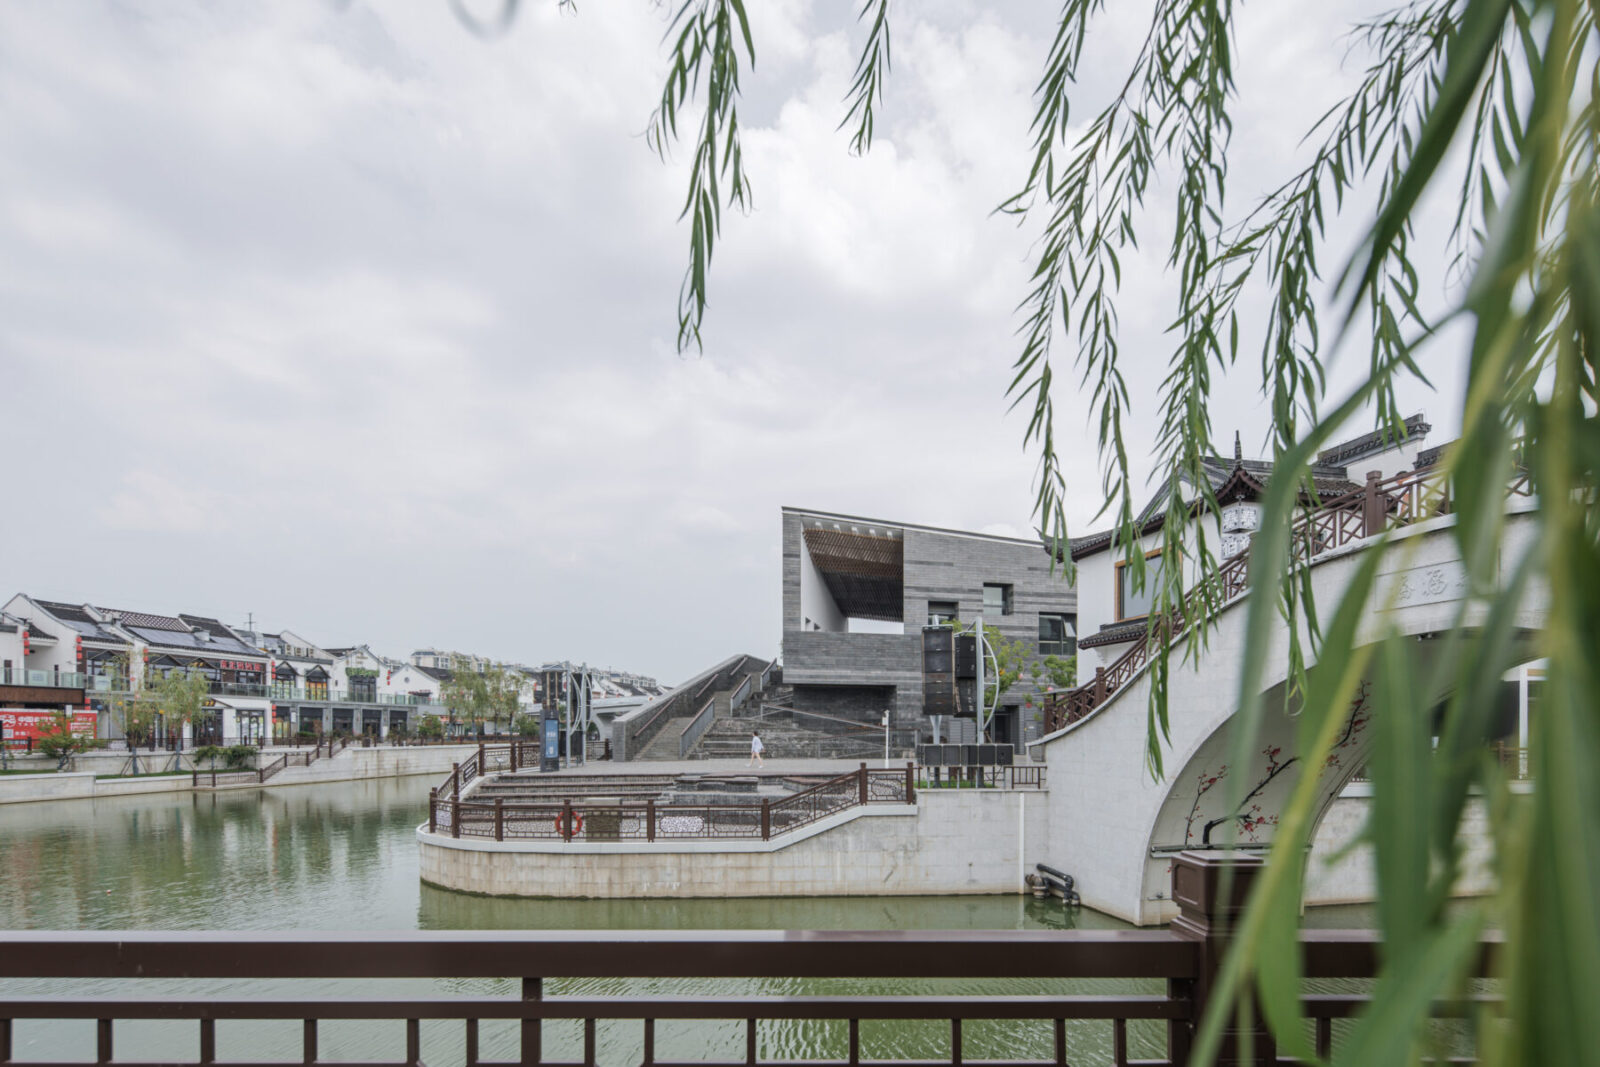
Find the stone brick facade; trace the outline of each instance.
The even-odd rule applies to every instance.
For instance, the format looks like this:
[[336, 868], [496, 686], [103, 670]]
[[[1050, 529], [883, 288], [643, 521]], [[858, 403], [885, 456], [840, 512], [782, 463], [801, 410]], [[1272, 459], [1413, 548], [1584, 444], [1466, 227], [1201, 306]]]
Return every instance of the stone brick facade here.
[[[1051, 566], [1051, 561], [1041, 542], [916, 526], [786, 508], [782, 511], [783, 653], [785, 683], [794, 686], [796, 707], [854, 718], [876, 718], [881, 709], [864, 716], [859, 695], [863, 686], [892, 686], [896, 745], [905, 748], [930, 735], [929, 725], [923, 713], [921, 630], [928, 620], [930, 602], [955, 603], [960, 619], [971, 620], [983, 611], [984, 584], [1010, 586], [1010, 614], [985, 613], [985, 623], [1037, 650], [1040, 612], [1076, 615], [1076, 593]], [[903, 541], [901, 633], [855, 633], [837, 629], [816, 629], [801, 607], [807, 595], [802, 590], [803, 574], [812, 573], [804, 535], [807, 524], [824, 524], [828, 529], [889, 531]], [[1003, 704], [1016, 707], [1025, 740], [1040, 736], [1037, 710], [1024, 706], [1037, 691], [1025, 669], [1023, 679], [1004, 695]]]

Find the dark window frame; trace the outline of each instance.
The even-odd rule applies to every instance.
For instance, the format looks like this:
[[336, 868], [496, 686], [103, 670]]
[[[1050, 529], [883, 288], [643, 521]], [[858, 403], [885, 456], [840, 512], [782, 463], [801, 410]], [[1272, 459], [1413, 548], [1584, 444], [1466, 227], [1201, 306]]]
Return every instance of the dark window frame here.
[[[1124, 608], [1124, 570], [1132, 561], [1124, 559], [1115, 563], [1114, 578], [1115, 621], [1119, 623], [1136, 621], [1147, 619], [1150, 613], [1148, 609], [1137, 615], [1126, 615]], [[1143, 557], [1146, 562], [1146, 580], [1145, 595], [1153, 601], [1154, 588], [1157, 575], [1150, 573], [1149, 560], [1162, 556], [1163, 550], [1158, 548], [1144, 553]]]
[[[1076, 637], [1077, 619], [1075, 613], [1063, 612], [1040, 612], [1038, 616], [1039, 622], [1039, 636], [1037, 644], [1037, 651], [1040, 656], [1052, 655], [1068, 657], [1076, 655], [1077, 648]], [[1047, 640], [1044, 631], [1044, 624], [1047, 619], [1060, 620], [1062, 628], [1062, 636], [1060, 640]]]
[[982, 602], [984, 613], [988, 615], [990, 606], [989, 602], [988, 591], [992, 588], [1001, 590], [1001, 602], [999, 614], [1004, 617], [1014, 614], [1014, 586], [1010, 583], [986, 582], [982, 584]]

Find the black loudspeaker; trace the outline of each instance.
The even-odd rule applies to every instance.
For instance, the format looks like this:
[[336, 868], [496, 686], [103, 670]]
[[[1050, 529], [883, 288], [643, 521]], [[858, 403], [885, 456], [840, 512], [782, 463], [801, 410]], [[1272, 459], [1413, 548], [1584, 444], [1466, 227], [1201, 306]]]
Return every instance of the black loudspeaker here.
[[1009, 766], [1013, 765], [1014, 759], [1014, 748], [1010, 745], [1003, 744], [996, 746], [997, 750], [996, 754], [997, 758], [996, 763], [1000, 766]]
[[955, 709], [953, 714], [962, 717], [975, 718], [977, 714], [976, 680], [972, 678], [959, 679], [954, 683], [955, 689]]
[[960, 679], [975, 679], [977, 675], [978, 651], [977, 635], [973, 633], [956, 634], [955, 643], [955, 676]]
[[978, 764], [981, 766], [995, 766], [998, 758], [996, 752], [998, 746], [993, 744], [981, 744], [978, 746]]
[[960, 746], [962, 750], [962, 764], [966, 766], [975, 766], [979, 765], [979, 745], [970, 744]]
[[922, 632], [923, 644], [923, 671], [924, 715], [959, 715], [956, 697], [954, 678], [951, 671], [953, 654], [953, 632], [946, 627], [925, 627]]
[[943, 750], [941, 763], [946, 766], [959, 766], [963, 763], [964, 746], [959, 744], [945, 744], [940, 746]]

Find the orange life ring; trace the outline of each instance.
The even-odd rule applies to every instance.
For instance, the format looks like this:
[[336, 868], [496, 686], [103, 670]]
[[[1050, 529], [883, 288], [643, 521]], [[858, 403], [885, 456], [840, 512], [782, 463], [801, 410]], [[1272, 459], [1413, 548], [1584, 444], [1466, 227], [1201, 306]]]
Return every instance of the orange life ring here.
[[570, 834], [565, 833], [563, 828], [564, 814], [557, 815], [554, 821], [555, 829], [560, 836], [575, 836], [582, 833], [584, 822], [581, 812], [573, 811], [571, 815], [571, 822], [572, 826]]

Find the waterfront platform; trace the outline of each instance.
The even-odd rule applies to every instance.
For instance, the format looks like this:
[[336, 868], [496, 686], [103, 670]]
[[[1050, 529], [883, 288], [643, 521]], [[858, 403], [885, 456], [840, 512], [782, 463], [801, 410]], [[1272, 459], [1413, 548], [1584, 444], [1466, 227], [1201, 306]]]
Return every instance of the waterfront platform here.
[[[421, 879], [432, 885], [470, 893], [535, 897], [725, 897], [1021, 893], [1030, 862], [1026, 842], [1044, 839], [1043, 817], [1042, 776], [1032, 775], [1025, 790], [1008, 778], [987, 789], [927, 790], [914, 764], [869, 765], [858, 761], [790, 759], [752, 768], [740, 759], [583, 766], [559, 773], [518, 772], [477, 774], [476, 762], [462, 765], [430, 796], [429, 819], [417, 829]], [[485, 763], [501, 765], [494, 752], [486, 750]]]

